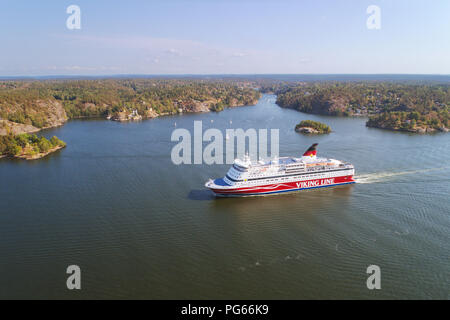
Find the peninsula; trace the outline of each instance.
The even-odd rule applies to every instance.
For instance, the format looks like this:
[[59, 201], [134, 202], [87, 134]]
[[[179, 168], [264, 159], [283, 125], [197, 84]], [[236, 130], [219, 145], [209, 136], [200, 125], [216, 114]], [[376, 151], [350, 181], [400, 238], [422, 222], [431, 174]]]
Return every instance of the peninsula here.
[[10, 157], [28, 160], [32, 160], [41, 158], [66, 146], [66, 144], [55, 136], [54, 136], [49, 140], [44, 137], [38, 137], [34, 134], [23, 134], [15, 135], [10, 133], [6, 135], [0, 136], [0, 157]]
[[84, 118], [102, 118], [115, 121], [133, 121], [180, 113], [220, 111], [227, 107], [255, 105], [261, 96], [260, 92], [254, 89], [251, 83], [244, 81], [237, 81], [174, 79], [103, 79], [99, 80], [57, 80], [35, 81], [0, 81], [0, 157], [6, 156], [30, 160], [40, 158], [65, 146], [64, 142], [55, 137], [49, 141], [45, 138], [30, 134], [45, 129], [60, 126], [71, 119]]
[[110, 120], [121, 121], [139, 120], [180, 113], [220, 111], [227, 107], [247, 106], [256, 104], [261, 95], [259, 91], [253, 89], [250, 83], [243, 81], [235, 81], [175, 79], [102, 79], [98, 80], [57, 80], [35, 81], [0, 81], [0, 135], [5, 135], [8, 129], [15, 134], [36, 132], [42, 129], [60, 126], [70, 119], [85, 118], [102, 118]]

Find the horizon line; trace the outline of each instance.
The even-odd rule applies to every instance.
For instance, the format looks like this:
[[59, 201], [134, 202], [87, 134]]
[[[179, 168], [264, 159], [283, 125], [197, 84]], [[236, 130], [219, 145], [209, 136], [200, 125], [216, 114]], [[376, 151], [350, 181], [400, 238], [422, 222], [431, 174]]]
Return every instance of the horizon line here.
[[86, 75], [80, 74], [74, 75], [66, 74], [56, 75], [52, 74], [42, 75], [13, 75], [9, 76], [5, 75], [0, 75], [0, 80], [9, 79], [19, 79], [30, 78], [28, 79], [39, 78], [95, 78], [134, 77], [187, 77], [191, 76], [195, 77], [222, 76], [228, 77], [233, 76], [445, 76], [443, 77], [450, 76], [450, 74], [428, 73], [209, 73], [201, 74], [191, 73], [169, 74], [156, 74], [125, 73], [121, 74], [108, 74]]

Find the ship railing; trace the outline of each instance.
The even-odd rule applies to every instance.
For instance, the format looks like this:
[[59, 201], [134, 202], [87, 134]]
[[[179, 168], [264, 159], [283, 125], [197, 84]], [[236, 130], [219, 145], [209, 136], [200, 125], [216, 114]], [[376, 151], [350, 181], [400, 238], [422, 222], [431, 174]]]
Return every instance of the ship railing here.
[[322, 171], [324, 170], [336, 168], [336, 166], [333, 166], [325, 165], [323, 166], [318, 166], [307, 168], [306, 172]]
[[352, 164], [345, 162], [343, 164], [342, 162], [339, 166], [339, 167], [352, 168], [353, 166]]

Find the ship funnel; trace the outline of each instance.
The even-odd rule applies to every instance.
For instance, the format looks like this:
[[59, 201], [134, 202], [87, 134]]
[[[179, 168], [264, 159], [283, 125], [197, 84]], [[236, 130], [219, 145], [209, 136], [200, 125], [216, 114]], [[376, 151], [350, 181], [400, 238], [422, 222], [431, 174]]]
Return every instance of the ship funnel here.
[[316, 156], [317, 152], [316, 148], [318, 144], [319, 143], [313, 143], [315, 144], [311, 145], [303, 155], [305, 157], [312, 157]]

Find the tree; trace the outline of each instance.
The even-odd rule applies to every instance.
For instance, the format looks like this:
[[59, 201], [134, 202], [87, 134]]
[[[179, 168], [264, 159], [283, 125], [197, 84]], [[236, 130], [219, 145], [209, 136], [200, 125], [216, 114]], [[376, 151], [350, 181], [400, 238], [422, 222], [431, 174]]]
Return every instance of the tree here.
[[53, 147], [60, 146], [65, 146], [66, 144], [55, 136], [53, 136], [50, 140], [50, 142]]
[[41, 153], [45, 153], [48, 152], [51, 147], [50, 143], [45, 137], [41, 137], [39, 140], [38, 145], [39, 150]]
[[21, 147], [18, 145], [14, 144], [9, 146], [8, 154], [15, 155], [17, 156], [18, 155], [22, 153], [22, 147]]

